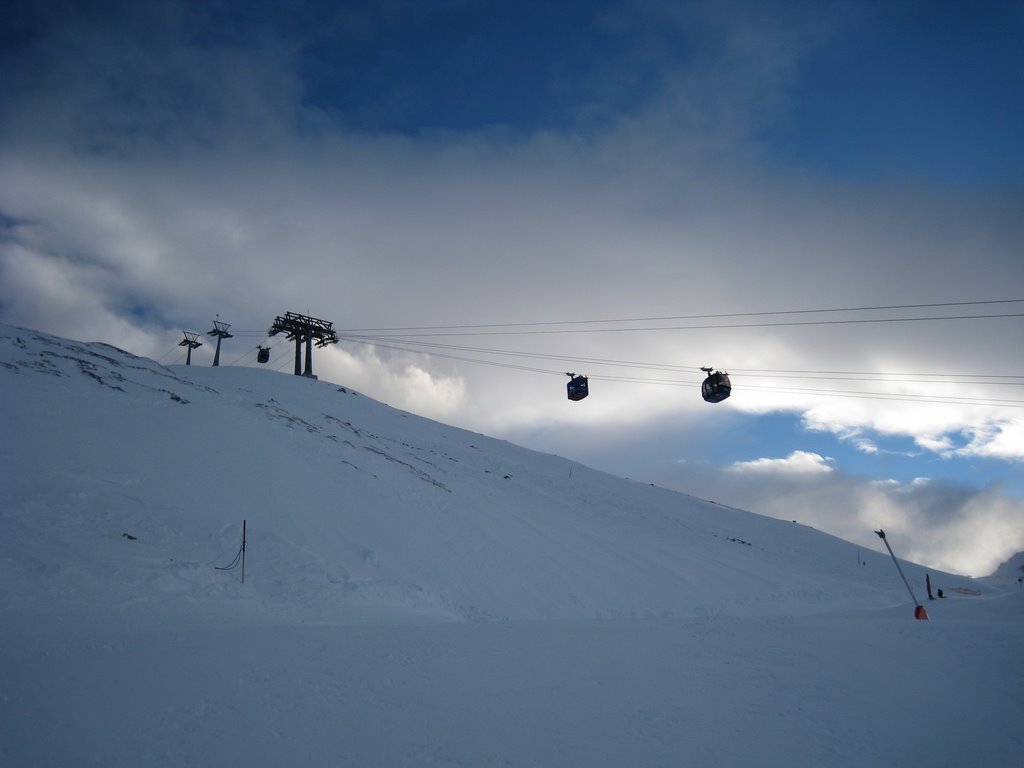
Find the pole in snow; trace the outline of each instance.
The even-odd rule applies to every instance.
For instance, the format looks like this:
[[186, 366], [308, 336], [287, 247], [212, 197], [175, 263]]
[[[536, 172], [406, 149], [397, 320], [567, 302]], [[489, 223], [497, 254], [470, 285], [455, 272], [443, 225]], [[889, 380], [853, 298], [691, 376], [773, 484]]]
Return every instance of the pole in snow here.
[[925, 609], [917, 600], [905, 576], [891, 547], [886, 539], [885, 534], [883, 530], [878, 530], [874, 532], [882, 539], [894, 562], [915, 604], [915, 619], [922, 620], [926, 620], [929, 618]]
[[243, 518], [243, 530], [241, 554], [241, 583], [244, 584], [245, 562], [246, 538], [246, 520]]

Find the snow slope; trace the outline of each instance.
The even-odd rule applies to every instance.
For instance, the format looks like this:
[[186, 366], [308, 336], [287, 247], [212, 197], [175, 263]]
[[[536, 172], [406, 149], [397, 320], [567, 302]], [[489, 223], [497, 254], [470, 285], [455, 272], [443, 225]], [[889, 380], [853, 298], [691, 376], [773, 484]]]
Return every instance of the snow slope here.
[[1020, 552], [1011, 557], [1001, 564], [986, 581], [997, 582], [1015, 581], [1024, 578], [1024, 552]]
[[[928, 603], [930, 622], [914, 622], [910, 597], [884, 549], [869, 553], [821, 532], [606, 475], [567, 461], [400, 412], [336, 384], [262, 370], [162, 366], [105, 345], [76, 342], [0, 325], [0, 371], [4, 432], [0, 464], [0, 765], [752, 765], [1015, 765], [1024, 752], [1020, 731], [1024, 597], [1012, 586], [930, 572], [950, 598]], [[243, 518], [247, 530], [246, 569], [218, 570], [237, 555]], [[919, 599], [924, 599], [924, 569], [902, 563]]]

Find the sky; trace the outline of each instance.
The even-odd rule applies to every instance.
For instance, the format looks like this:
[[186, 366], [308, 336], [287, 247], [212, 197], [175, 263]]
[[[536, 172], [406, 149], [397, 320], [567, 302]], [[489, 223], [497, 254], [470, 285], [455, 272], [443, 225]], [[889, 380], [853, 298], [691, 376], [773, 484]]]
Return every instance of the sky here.
[[[266, 330], [289, 310], [333, 322], [340, 343], [313, 351], [314, 372], [401, 408], [725, 504], [799, 521], [869, 546], [878, 527], [901, 535], [903, 556], [978, 577], [1024, 547], [1024, 368], [1018, 359], [1024, 330], [1024, 55], [1024, 7], [1015, 2], [561, 2], [335, 2], [83, 3], [6, 1], [0, 53], [0, 321], [89, 341], [104, 341], [169, 364], [183, 363], [182, 330], [203, 334], [192, 363], [211, 364], [213, 319], [231, 324], [221, 363], [254, 366], [257, 343], [271, 346], [271, 367], [291, 371], [292, 346]], [[730, 372], [734, 395], [714, 406], [699, 398], [703, 365]], [[590, 397], [568, 402], [566, 371], [590, 376]]]

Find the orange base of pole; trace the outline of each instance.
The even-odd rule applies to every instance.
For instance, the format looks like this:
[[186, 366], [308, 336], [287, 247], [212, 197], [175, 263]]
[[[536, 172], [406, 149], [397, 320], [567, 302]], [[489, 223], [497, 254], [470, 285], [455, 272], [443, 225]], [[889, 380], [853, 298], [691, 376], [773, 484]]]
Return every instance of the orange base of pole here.
[[928, 620], [929, 618], [926, 609], [921, 605], [916, 606], [914, 615], [916, 620]]

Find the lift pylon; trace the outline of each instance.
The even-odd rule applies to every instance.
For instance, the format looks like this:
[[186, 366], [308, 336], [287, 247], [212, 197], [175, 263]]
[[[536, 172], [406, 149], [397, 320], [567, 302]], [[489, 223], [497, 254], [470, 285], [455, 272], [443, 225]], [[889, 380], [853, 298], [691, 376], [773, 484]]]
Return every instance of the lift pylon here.
[[[338, 338], [331, 322], [287, 311], [283, 316], [276, 317], [268, 332], [268, 337], [281, 333], [286, 334], [286, 339], [296, 341], [294, 374], [316, 379], [312, 369], [312, 346], [314, 342], [318, 348], [337, 343]], [[301, 366], [303, 341], [305, 345], [305, 371]]]
[[188, 347], [187, 354], [186, 365], [191, 365], [191, 356], [192, 350], [202, 345], [198, 333], [183, 331], [184, 339], [180, 342], [178, 346], [183, 346]]
[[214, 329], [207, 333], [208, 335], [217, 337], [217, 342], [213, 366], [215, 367], [219, 366], [221, 343], [222, 339], [234, 337], [228, 331], [230, 324], [225, 323], [218, 320], [214, 320]]

